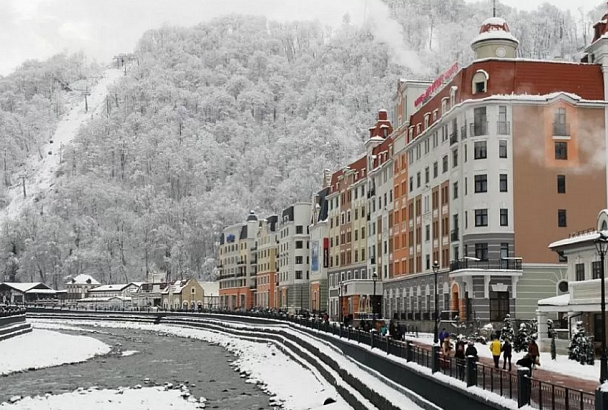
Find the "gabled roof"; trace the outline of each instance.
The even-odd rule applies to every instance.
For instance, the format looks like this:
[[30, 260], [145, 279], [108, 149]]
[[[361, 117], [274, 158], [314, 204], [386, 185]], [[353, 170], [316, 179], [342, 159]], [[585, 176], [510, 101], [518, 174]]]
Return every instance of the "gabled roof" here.
[[24, 283], [8, 282], [4, 282], [0, 284], [0, 285], [4, 285], [20, 292], [24, 293], [33, 289], [37, 289], [50, 290], [50, 287], [40, 282]]
[[180, 294], [182, 291], [188, 284], [192, 279], [187, 279], [189, 280], [178, 280], [176, 281], [172, 284], [166, 287], [161, 293], [163, 294], [167, 294], [171, 293], [176, 294]]
[[555, 250], [555, 249], [573, 245], [580, 245], [586, 243], [591, 243], [599, 238], [599, 233], [596, 231], [574, 236], [551, 243], [549, 246], [550, 249]]
[[65, 283], [68, 284], [83, 284], [81, 285], [88, 284], [98, 285], [101, 283], [96, 280], [96, 279], [89, 275], [85, 274], [80, 274], [69, 280]]

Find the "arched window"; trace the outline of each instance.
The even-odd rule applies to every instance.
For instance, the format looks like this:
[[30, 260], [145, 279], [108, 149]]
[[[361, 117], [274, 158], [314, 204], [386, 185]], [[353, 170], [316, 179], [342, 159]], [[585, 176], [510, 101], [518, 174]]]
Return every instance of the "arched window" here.
[[483, 93], [487, 92], [488, 88], [489, 74], [484, 70], [477, 70], [473, 77], [472, 82], [472, 88], [473, 94]]

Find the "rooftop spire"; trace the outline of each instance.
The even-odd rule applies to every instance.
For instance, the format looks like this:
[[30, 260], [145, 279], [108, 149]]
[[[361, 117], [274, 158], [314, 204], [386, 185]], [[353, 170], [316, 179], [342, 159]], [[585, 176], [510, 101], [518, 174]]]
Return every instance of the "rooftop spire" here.
[[[496, 0], [493, 0], [493, 17], [496, 17]], [[608, 5], [608, 2], [607, 3]]]

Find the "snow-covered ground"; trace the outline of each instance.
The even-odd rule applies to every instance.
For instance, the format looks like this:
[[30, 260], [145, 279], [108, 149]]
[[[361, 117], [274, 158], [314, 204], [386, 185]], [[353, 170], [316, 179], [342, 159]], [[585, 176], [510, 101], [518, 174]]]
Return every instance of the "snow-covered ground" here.
[[37, 152], [33, 153], [26, 165], [26, 189], [27, 197], [24, 198], [21, 184], [13, 185], [9, 191], [8, 197], [10, 201], [7, 207], [0, 212], [0, 223], [7, 218], [14, 219], [18, 217], [24, 206], [32, 201], [40, 193], [45, 193], [52, 185], [60, 163], [62, 148], [73, 140], [81, 126], [89, 119], [102, 113], [105, 108], [105, 98], [109, 88], [122, 74], [122, 70], [111, 68], [103, 72], [101, 80], [91, 89], [88, 98], [88, 113], [85, 109], [85, 103], [83, 98], [73, 99], [68, 103], [67, 113], [63, 115], [52, 138], [52, 142], [47, 142], [40, 150], [44, 156], [41, 160]]
[[[166, 325], [157, 325], [136, 323], [114, 322], [70, 321], [70, 325], [64, 325], [52, 321], [40, 320], [31, 320], [35, 329], [46, 328], [60, 329], [67, 328], [74, 330], [74, 326], [82, 325], [95, 326], [99, 328], [132, 328], [158, 332], [183, 337], [194, 338], [223, 346], [238, 357], [232, 364], [236, 368], [247, 378], [248, 382], [260, 384], [267, 391], [276, 396], [275, 402], [282, 404], [283, 408], [289, 410], [303, 410], [320, 407], [327, 398], [332, 398], [338, 402], [332, 409], [341, 410], [353, 409], [341, 398], [332, 385], [328, 383], [314, 367], [304, 367], [292, 360], [270, 343], [265, 344], [241, 340], [227, 335], [199, 329], [195, 329]], [[416, 405], [405, 407], [409, 410], [419, 410]]]
[[85, 361], [97, 355], [107, 354], [111, 350], [110, 346], [96, 339], [86, 336], [73, 336], [47, 330], [34, 329], [32, 332], [12, 338], [0, 341], [0, 375], [24, 370], [56, 366], [69, 363], [75, 363]]
[[[544, 370], [553, 372], [577, 378], [592, 380], [597, 380], [600, 370], [600, 363], [597, 359], [594, 365], [582, 365], [575, 361], [568, 359], [567, 355], [557, 355], [556, 360], [552, 360], [549, 352], [540, 352], [540, 368]], [[475, 347], [477, 348], [479, 356], [491, 359], [492, 355], [489, 349], [489, 343], [485, 345], [476, 342]], [[424, 334], [420, 334], [418, 338], [414, 338], [406, 337], [406, 339], [422, 344], [433, 345], [432, 335]], [[513, 351], [512, 361], [513, 365], [527, 353], [525, 352], [518, 352]]]
[[28, 397], [13, 404], [5, 403], [0, 404], [0, 409], [15, 410], [79, 410], [83, 409], [92, 410], [139, 410], [162, 409], [185, 410], [194, 410], [202, 408], [201, 403], [196, 403], [193, 399], [189, 401], [182, 398], [182, 392], [178, 390], [166, 390], [162, 386], [138, 389], [102, 390], [89, 389], [58, 395]]

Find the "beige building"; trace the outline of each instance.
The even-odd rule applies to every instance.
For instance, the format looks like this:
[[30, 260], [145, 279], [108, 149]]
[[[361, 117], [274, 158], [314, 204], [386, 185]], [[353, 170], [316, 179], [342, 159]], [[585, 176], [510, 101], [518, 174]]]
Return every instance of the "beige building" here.
[[90, 275], [83, 274], [79, 274], [65, 283], [66, 291], [66, 303], [76, 303], [77, 300], [82, 299], [87, 297], [88, 291], [101, 285], [100, 283]]
[[193, 310], [203, 306], [205, 293], [200, 283], [195, 278], [184, 280], [178, 280], [168, 286], [162, 293], [162, 305], [164, 309], [174, 309]]

